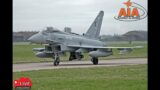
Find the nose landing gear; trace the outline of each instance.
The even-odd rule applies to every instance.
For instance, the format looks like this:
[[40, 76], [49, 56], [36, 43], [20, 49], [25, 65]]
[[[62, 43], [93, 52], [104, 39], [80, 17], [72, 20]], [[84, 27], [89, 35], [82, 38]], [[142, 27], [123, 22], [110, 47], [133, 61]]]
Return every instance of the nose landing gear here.
[[55, 53], [53, 63], [54, 67], [55, 66], [59, 65], [60, 61], [60, 59], [58, 53]]

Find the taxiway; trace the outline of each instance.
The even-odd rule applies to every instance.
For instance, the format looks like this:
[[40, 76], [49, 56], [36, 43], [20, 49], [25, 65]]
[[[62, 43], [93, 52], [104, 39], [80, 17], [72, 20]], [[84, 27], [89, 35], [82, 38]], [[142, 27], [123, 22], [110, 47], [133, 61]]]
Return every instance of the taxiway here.
[[64, 62], [60, 62], [60, 65], [56, 66], [53, 66], [52, 62], [35, 63], [29, 63], [17, 64], [13, 64], [13, 72], [28, 71], [34, 70], [49, 69], [53, 69], [68, 68], [81, 68], [96, 67], [108, 67], [113, 66], [128, 65], [134, 65], [143, 64], [147, 64], [147, 58], [131, 58], [127, 59], [120, 59], [104, 60], [99, 60], [99, 64], [97, 65], [93, 65], [91, 61], [72, 61]]

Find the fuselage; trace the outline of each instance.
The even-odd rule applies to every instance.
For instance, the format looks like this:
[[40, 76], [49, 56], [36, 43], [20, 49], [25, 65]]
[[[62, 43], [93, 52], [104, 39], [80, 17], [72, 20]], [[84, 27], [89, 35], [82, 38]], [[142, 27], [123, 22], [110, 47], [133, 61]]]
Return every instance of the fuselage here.
[[55, 40], [59, 42], [63, 42], [63, 44], [68, 45], [79, 45], [82, 46], [80, 45], [93, 46], [103, 46], [103, 42], [102, 42], [98, 40], [92, 39], [82, 36], [78, 35], [66, 34], [60, 34], [55, 33], [51, 34], [51, 39], [54, 40]]
[[91, 46], [104, 46], [105, 44], [97, 39], [94, 39], [90, 38], [80, 35], [68, 34], [70, 33], [63, 32], [59, 31], [61, 32], [56, 31], [58, 32], [54, 32], [44, 33], [44, 31], [42, 31], [38, 33], [29, 38], [29, 40], [33, 43], [47, 44], [46, 40], [50, 40], [58, 42], [64, 45], [78, 45], [82, 46], [80, 45]]

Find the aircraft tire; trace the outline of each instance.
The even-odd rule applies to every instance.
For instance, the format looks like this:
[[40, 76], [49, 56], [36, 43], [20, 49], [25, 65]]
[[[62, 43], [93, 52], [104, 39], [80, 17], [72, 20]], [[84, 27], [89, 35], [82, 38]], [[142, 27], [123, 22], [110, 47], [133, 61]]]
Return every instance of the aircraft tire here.
[[54, 65], [55, 66], [59, 65], [60, 61], [59, 57], [57, 57], [56, 60], [55, 59], [53, 63]]
[[92, 61], [94, 65], [97, 65], [98, 63], [98, 58], [94, 57], [90, 60]]

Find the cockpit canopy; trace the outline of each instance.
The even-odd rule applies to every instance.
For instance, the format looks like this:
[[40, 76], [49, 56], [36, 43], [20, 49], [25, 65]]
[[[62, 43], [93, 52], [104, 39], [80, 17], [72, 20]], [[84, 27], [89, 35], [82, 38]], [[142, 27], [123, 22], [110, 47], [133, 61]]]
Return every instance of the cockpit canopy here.
[[65, 34], [67, 33], [63, 32], [56, 28], [50, 27], [46, 27], [45, 29], [41, 31], [41, 33], [46, 35], [48, 33], [54, 33]]

